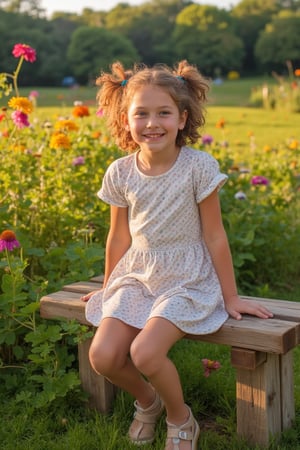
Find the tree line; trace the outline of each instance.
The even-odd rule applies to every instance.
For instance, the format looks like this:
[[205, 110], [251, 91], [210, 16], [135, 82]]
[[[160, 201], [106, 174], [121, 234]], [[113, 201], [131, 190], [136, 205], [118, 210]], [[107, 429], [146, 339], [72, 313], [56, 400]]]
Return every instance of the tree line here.
[[12, 72], [15, 68], [15, 61], [11, 53], [14, 43], [25, 43], [36, 49], [38, 57], [34, 65], [23, 65], [20, 85], [43, 86], [60, 85], [65, 76], [74, 76], [79, 84], [93, 83], [101, 70], [106, 70], [114, 60], [120, 60], [126, 65], [131, 65], [135, 62], [150, 65], [157, 63], [164, 63], [172, 65], [179, 60], [186, 59], [192, 64], [196, 64], [203, 74], [212, 77], [224, 77], [230, 71], [236, 71], [243, 75], [252, 75], [274, 71], [282, 74], [286, 69], [286, 61], [296, 69], [300, 67], [300, 0], [242, 0], [235, 6], [228, 10], [215, 6], [198, 4], [188, 0], [150, 0], [138, 6], [131, 6], [127, 3], [120, 3], [110, 11], [96, 11], [85, 7], [80, 14], [55, 12], [50, 19], [46, 17], [39, 0], [0, 0], [0, 32], [1, 36], [0, 57], [0, 72]]

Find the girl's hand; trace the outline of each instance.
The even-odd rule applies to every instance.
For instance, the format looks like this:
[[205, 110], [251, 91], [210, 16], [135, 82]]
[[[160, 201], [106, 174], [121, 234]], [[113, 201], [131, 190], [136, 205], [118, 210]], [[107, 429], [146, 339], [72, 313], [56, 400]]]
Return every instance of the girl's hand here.
[[80, 299], [81, 301], [86, 302], [90, 299], [92, 295], [96, 294], [98, 292], [103, 290], [103, 288], [99, 289], [98, 289], [91, 292], [87, 294], [82, 296]]
[[226, 309], [230, 316], [237, 320], [242, 320], [242, 313], [247, 314], [253, 315], [263, 319], [267, 319], [273, 317], [273, 313], [263, 306], [258, 303], [248, 300], [243, 300], [237, 295], [232, 297], [227, 301], [225, 305]]

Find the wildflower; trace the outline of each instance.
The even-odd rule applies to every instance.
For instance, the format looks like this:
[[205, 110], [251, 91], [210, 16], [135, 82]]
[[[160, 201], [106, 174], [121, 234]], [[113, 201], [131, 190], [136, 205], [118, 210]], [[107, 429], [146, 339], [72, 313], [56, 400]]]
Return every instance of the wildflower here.
[[7, 105], [13, 109], [18, 110], [26, 114], [30, 114], [33, 110], [33, 106], [32, 102], [28, 99], [24, 97], [12, 97], [9, 101]]
[[34, 90], [30, 92], [29, 95], [29, 99], [35, 99], [39, 96], [39, 92], [35, 90]]
[[15, 45], [12, 52], [13, 56], [17, 58], [23, 56], [26, 61], [33, 63], [36, 59], [36, 52], [33, 48], [28, 45], [18, 43], [20, 44], [15, 44]]
[[88, 116], [90, 115], [88, 107], [84, 105], [78, 105], [73, 108], [72, 115], [75, 117], [83, 117]]
[[246, 194], [244, 192], [240, 191], [238, 191], [234, 196], [235, 199], [240, 200], [246, 200], [247, 198]]
[[254, 185], [269, 185], [269, 179], [263, 176], [257, 175], [258, 176], [253, 176], [251, 180], [251, 184]]
[[202, 362], [204, 370], [204, 375], [205, 377], [209, 377], [210, 373], [214, 370], [218, 370], [221, 366], [221, 364], [217, 361], [215, 361], [207, 359], [202, 359]]
[[97, 110], [96, 115], [98, 117], [103, 117], [104, 115], [104, 110], [101, 108]]
[[12, 112], [11, 116], [13, 120], [13, 121], [17, 128], [21, 129], [25, 127], [29, 127], [30, 125], [27, 114], [26, 114], [21, 111], [17, 111], [19, 110]]
[[230, 71], [229, 73], [228, 71], [227, 78], [229, 80], [235, 80], [240, 78], [240, 76], [239, 72], [235, 71]]
[[263, 151], [267, 153], [271, 151], [272, 149], [273, 148], [269, 145], [265, 145], [263, 148]]
[[98, 139], [101, 135], [102, 133], [99, 131], [93, 131], [91, 136], [92, 136], [93, 139]]
[[296, 77], [300, 77], [300, 68], [296, 68], [298, 69], [295, 69], [294, 74]]
[[57, 149], [63, 148], [64, 149], [69, 149], [71, 145], [68, 137], [66, 134], [57, 132], [59, 133], [57, 133], [53, 134], [50, 141], [50, 148]]
[[297, 150], [299, 146], [299, 142], [295, 139], [293, 139], [289, 144], [289, 148], [292, 150]]
[[220, 118], [216, 124], [216, 128], [221, 128], [221, 129], [225, 128], [225, 122], [224, 118], [221, 118], [221, 120]]
[[20, 243], [19, 242], [16, 238], [16, 236], [14, 232], [10, 230], [4, 230], [0, 235], [0, 251], [2, 251], [6, 250], [11, 251], [15, 248], [20, 247]]
[[211, 135], [207, 134], [206, 134], [202, 136], [202, 144], [205, 145], [210, 145], [213, 141], [213, 137]]
[[79, 157], [74, 158], [72, 162], [73, 166], [77, 166], [84, 165], [85, 163], [85, 158], [82, 156], [77, 156]]
[[70, 120], [64, 120], [62, 119], [55, 123], [55, 129], [62, 130], [72, 131], [76, 131], [78, 130], [78, 126], [77, 125], [74, 121]]
[[0, 122], [5, 119], [6, 115], [5, 117], [5, 114], [0, 114]]
[[75, 100], [73, 104], [75, 105], [73, 106], [79, 106], [83, 105], [83, 102], [79, 100]]

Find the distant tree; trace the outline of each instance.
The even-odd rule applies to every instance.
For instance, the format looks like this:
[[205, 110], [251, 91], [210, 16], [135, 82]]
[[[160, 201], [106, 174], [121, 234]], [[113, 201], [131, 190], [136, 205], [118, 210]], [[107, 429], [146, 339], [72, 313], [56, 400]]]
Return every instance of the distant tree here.
[[0, 8], [7, 12], [20, 13], [31, 15], [33, 17], [42, 17], [45, 15], [45, 11], [41, 6], [41, 0], [0, 0]]
[[129, 40], [119, 34], [102, 28], [83, 26], [75, 30], [72, 35], [70, 44], [67, 55], [69, 62], [73, 70], [74, 75], [81, 84], [86, 84], [87, 82], [94, 81], [101, 71], [107, 69], [115, 60], [119, 60], [127, 66], [132, 64], [139, 59], [136, 50]]
[[231, 11], [232, 15], [236, 20], [236, 27], [237, 35], [243, 40], [245, 51], [245, 57], [243, 63], [244, 70], [248, 73], [254, 73], [259, 69], [256, 64], [257, 60], [254, 53], [257, 40], [258, 40], [260, 32], [263, 30], [267, 23], [271, 22], [273, 16], [283, 9], [292, 9], [297, 10], [300, 6], [300, 0], [241, 0]]
[[291, 11], [282, 11], [268, 24], [260, 35], [260, 36], [255, 47], [255, 54], [259, 62], [265, 69], [272, 70], [284, 70], [286, 67], [286, 61], [290, 61], [294, 66], [299, 67], [300, 65], [300, 48], [299, 44], [300, 40], [300, 12], [296, 13]]
[[239, 70], [244, 54], [243, 42], [235, 35], [234, 26], [234, 22], [230, 16], [230, 13], [213, 6], [207, 6], [193, 4], [187, 7], [178, 14], [176, 21], [176, 26], [173, 37], [173, 46], [179, 59], [186, 58], [192, 63], [196, 64], [205, 73], [212, 76], [231, 70]]
[[121, 3], [107, 13], [105, 24], [106, 28], [116, 31], [126, 36], [130, 39], [137, 50], [140, 56], [141, 61], [151, 66], [157, 62], [172, 63], [175, 57], [171, 40], [171, 38], [175, 25], [177, 15], [189, 2], [185, 0], [153, 0], [144, 3], [140, 6], [132, 7], [125, 3]]

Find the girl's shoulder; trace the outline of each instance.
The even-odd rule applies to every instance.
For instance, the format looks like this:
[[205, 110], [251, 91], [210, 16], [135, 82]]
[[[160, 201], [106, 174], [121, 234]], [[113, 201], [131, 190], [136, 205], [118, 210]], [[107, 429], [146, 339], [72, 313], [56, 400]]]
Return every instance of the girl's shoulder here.
[[213, 164], [217, 162], [215, 158], [210, 154], [204, 151], [196, 149], [194, 149], [190, 147], [183, 147], [184, 155], [189, 161], [191, 163], [199, 164], [204, 166]]
[[107, 171], [111, 172], [112, 171], [119, 171], [131, 169], [129, 168], [133, 166], [135, 159], [135, 154], [133, 153], [128, 155], [120, 157], [114, 160], [108, 167]]

